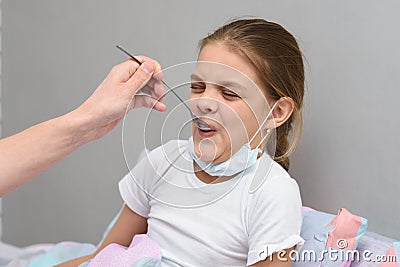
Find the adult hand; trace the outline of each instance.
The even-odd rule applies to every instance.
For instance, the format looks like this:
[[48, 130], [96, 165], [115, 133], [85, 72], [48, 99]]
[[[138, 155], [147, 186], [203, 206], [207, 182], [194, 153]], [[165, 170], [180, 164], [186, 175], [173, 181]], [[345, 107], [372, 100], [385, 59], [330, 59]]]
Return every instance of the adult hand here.
[[69, 115], [79, 120], [84, 118], [86, 127], [82, 133], [88, 141], [100, 138], [113, 129], [129, 110], [133, 108], [145, 107], [154, 109], [162, 112], [166, 110], [166, 106], [161, 102], [165, 92], [161, 80], [162, 78], [161, 67], [159, 63], [149, 58], [142, 56], [138, 56], [139, 60], [144, 63], [140, 65], [134, 61], [129, 60], [113, 67], [109, 74], [90, 97], [78, 108], [70, 113]]
[[[78, 108], [69, 113], [33, 126], [21, 132], [1, 140], [0, 141], [0, 197], [20, 186], [41, 173], [82, 145], [103, 136], [116, 126], [126, 113], [134, 107], [144, 107], [153, 108], [159, 111], [165, 111], [166, 107], [161, 101], [164, 94], [164, 89], [161, 82], [161, 67], [157, 62], [145, 57], [139, 57], [144, 63], [140, 66], [132, 60], [127, 61], [114, 67], [109, 74], [90, 97]], [[134, 96], [139, 90], [151, 96]]]

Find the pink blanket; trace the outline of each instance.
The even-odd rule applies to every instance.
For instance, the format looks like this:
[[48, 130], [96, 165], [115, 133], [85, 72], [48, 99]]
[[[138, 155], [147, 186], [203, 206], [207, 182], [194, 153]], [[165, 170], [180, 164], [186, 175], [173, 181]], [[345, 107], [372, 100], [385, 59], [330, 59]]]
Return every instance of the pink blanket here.
[[88, 267], [118, 266], [121, 267], [142, 266], [146, 264], [146, 266], [159, 266], [161, 262], [161, 250], [158, 244], [150, 239], [147, 235], [143, 234], [141, 235], [135, 235], [129, 247], [127, 248], [117, 244], [111, 244], [106, 247], [93, 259], [91, 261]]

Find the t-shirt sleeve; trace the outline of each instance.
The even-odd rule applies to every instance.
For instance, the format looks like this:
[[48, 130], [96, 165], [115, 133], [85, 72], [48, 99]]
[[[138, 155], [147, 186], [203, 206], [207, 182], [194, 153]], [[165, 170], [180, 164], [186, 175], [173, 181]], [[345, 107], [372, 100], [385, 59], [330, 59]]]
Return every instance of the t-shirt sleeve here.
[[148, 218], [150, 210], [150, 198], [149, 193], [151, 192], [153, 183], [157, 176], [157, 168], [159, 164], [160, 158], [158, 154], [160, 149], [157, 149], [145, 154], [135, 167], [126, 174], [119, 183], [119, 190], [122, 198], [125, 203], [130, 209], [138, 214], [143, 217]]
[[251, 208], [249, 209], [248, 222], [249, 248], [247, 265], [251, 265], [266, 258], [274, 253], [284, 249], [290, 248], [297, 245], [301, 246], [304, 242], [300, 235], [302, 219], [301, 208], [302, 204], [298, 185], [295, 180], [288, 176], [278, 176], [265, 181], [261, 188], [257, 190], [249, 203]]

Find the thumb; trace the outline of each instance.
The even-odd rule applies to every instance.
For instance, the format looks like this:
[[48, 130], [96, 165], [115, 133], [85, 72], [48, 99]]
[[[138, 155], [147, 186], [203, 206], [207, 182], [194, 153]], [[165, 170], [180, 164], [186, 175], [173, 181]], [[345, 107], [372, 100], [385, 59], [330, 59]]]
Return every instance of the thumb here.
[[144, 62], [137, 70], [129, 79], [125, 84], [127, 90], [131, 96], [135, 95], [143, 86], [147, 84], [150, 79], [151, 79], [156, 67], [153, 63], [148, 62]]

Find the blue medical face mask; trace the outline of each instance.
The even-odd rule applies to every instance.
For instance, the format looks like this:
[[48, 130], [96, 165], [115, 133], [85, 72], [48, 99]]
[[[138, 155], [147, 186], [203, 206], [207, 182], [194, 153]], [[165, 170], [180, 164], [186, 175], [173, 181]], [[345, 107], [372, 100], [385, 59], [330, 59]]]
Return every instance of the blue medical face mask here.
[[210, 175], [215, 176], [231, 176], [240, 172], [250, 167], [256, 163], [259, 154], [263, 152], [259, 147], [268, 135], [269, 135], [270, 131], [268, 128], [266, 135], [262, 139], [255, 149], [251, 149], [250, 144], [257, 135], [269, 117], [278, 102], [275, 103], [269, 112], [267, 116], [249, 142], [245, 143], [232, 157], [227, 160], [223, 162], [217, 163], [209, 163], [205, 162], [198, 157], [195, 152], [194, 147], [193, 137], [190, 137], [188, 146], [190, 155], [193, 159], [198, 164], [200, 168]]

